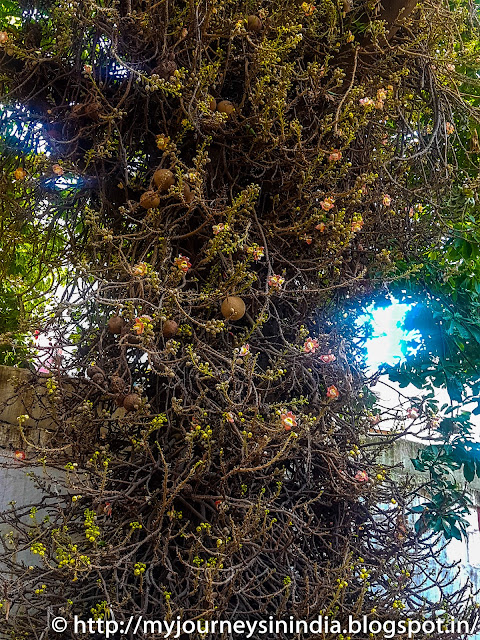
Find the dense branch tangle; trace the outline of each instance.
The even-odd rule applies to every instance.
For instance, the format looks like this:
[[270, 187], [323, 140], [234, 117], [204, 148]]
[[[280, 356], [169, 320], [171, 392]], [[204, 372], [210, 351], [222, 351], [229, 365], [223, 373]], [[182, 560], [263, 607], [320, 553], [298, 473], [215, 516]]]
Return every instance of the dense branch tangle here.
[[[417, 541], [406, 523], [414, 489], [390, 479], [365, 441], [374, 398], [366, 385], [361, 338], [353, 322], [377, 284], [396, 278], [395, 262], [405, 259], [415, 264], [425, 248], [439, 243], [444, 229], [436, 211], [450, 184], [450, 139], [456, 135], [448, 92], [459, 89], [455, 74], [448, 75], [457, 28], [467, 18], [458, 13], [427, 3], [383, 23], [358, 2], [348, 8], [334, 4], [177, 2], [97, 4], [83, 1], [25, 7], [22, 29], [9, 32], [1, 54], [5, 100], [22, 103], [42, 121], [53, 149], [52, 171], [82, 182], [81, 224], [70, 225], [74, 273], [61, 310], [42, 327], [65, 356], [51, 368], [49, 395], [53, 424], [44, 454], [49, 469], [64, 470], [65, 501], [52, 492], [58, 481], [41, 480], [47, 496], [41, 504], [14, 509], [3, 516], [15, 535], [6, 543], [3, 558], [12, 575], [4, 581], [4, 605], [16, 609], [6, 625], [16, 633], [39, 639], [47, 625], [45, 611], [104, 615], [107, 607], [121, 620], [135, 613], [148, 618], [317, 617], [320, 612], [337, 617], [367, 613], [389, 619], [404, 607], [429, 612], [428, 581], [411, 582], [411, 574], [434, 553], [435, 536]], [[28, 570], [11, 552], [11, 545], [36, 551], [43, 563]], [[452, 611], [467, 605], [467, 586], [450, 597]], [[33, 169], [15, 183], [26, 190], [43, 175]], [[468, 112], [455, 105], [457, 121]], [[440, 575], [437, 584], [441, 591], [448, 581]]]

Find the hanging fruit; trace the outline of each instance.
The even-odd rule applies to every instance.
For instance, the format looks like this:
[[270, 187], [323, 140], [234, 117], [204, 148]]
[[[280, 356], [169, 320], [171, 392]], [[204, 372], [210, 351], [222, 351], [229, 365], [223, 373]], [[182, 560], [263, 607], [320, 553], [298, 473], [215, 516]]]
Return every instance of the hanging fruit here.
[[258, 16], [254, 15], [249, 15], [247, 18], [247, 30], [255, 32], [257, 32], [261, 31], [262, 27], [262, 22]]
[[103, 370], [99, 367], [95, 365], [91, 365], [93, 366], [88, 367], [86, 371], [87, 376], [92, 379], [93, 379], [94, 376], [99, 375], [103, 377], [104, 375]]
[[217, 106], [217, 110], [221, 113], [225, 113], [228, 116], [232, 115], [235, 111], [235, 107], [234, 106], [231, 102], [227, 100], [224, 100], [219, 102]]
[[178, 330], [178, 323], [173, 320], [168, 320], [163, 324], [162, 333], [165, 338], [171, 338], [175, 336]]
[[155, 185], [160, 192], [165, 192], [174, 184], [175, 180], [174, 174], [170, 170], [166, 169], [158, 169], [153, 176], [153, 181]]
[[116, 375], [113, 375], [110, 379], [109, 389], [113, 393], [119, 394], [125, 391], [126, 384], [122, 378]]
[[210, 111], [214, 112], [217, 108], [217, 103], [216, 99], [211, 96], [209, 96], [208, 99], [208, 103]]
[[143, 208], [148, 209], [155, 208], [159, 206], [160, 202], [160, 197], [154, 190], [150, 190], [143, 193], [140, 198], [140, 204]]
[[131, 412], [136, 411], [140, 407], [141, 399], [139, 395], [135, 393], [131, 393], [126, 396], [123, 401], [123, 406], [127, 412]]
[[107, 328], [110, 333], [115, 334], [120, 334], [125, 326], [125, 321], [121, 316], [115, 315], [110, 318], [107, 324]]
[[223, 302], [221, 306], [221, 312], [224, 318], [234, 321], [241, 319], [244, 315], [246, 311], [246, 307], [244, 301], [240, 297], [236, 296], [228, 296]]

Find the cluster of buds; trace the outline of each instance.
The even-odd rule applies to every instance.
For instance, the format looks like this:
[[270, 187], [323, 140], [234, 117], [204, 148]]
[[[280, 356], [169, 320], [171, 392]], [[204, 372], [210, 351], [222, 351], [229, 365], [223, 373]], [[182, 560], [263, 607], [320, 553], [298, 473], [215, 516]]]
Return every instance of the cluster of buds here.
[[225, 325], [224, 321], [220, 320], [208, 320], [205, 324], [205, 330], [209, 333], [213, 334], [213, 335], [221, 333], [224, 329]]

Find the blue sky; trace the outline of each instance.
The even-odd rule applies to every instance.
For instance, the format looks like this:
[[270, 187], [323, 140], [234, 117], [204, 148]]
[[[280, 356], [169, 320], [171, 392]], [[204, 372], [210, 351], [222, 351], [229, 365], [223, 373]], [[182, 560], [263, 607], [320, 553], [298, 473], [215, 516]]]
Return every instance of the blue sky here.
[[404, 357], [401, 350], [401, 341], [407, 338], [408, 334], [399, 327], [410, 305], [397, 303], [394, 299], [389, 307], [375, 309], [371, 306], [368, 310], [370, 317], [368, 318], [373, 328], [373, 337], [367, 344], [367, 358], [368, 366], [373, 369], [377, 369], [382, 363], [394, 364]]

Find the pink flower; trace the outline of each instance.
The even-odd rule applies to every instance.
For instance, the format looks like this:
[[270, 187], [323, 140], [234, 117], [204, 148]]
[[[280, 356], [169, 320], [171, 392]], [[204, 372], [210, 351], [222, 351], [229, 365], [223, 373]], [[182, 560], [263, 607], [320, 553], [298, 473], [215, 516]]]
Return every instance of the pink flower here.
[[273, 288], [277, 288], [280, 289], [284, 283], [286, 281], [285, 280], [282, 276], [274, 274], [269, 277], [267, 281], [268, 285]]
[[409, 408], [407, 411], [407, 416], [409, 419], [413, 419], [413, 420], [417, 418], [419, 414], [417, 409], [415, 408]]
[[249, 353], [250, 349], [249, 343], [241, 346], [238, 352], [238, 355], [242, 357], [247, 355]]
[[390, 205], [392, 201], [391, 197], [387, 194], [386, 193], [383, 197], [382, 201], [384, 206], [390, 206]]
[[333, 362], [336, 360], [336, 356], [333, 354], [326, 354], [320, 356], [320, 360], [324, 363], [328, 364]]
[[235, 417], [233, 413], [231, 412], [227, 412], [223, 415], [225, 415], [225, 419], [230, 423], [234, 423], [235, 419]]
[[229, 229], [229, 225], [224, 223], [220, 223], [216, 225], [215, 225], [212, 227], [214, 235], [218, 235], [220, 233]]
[[370, 479], [369, 478], [368, 474], [364, 471], [357, 471], [357, 472], [354, 477], [358, 482], [366, 482]]
[[371, 98], [367, 97], [365, 97], [359, 100], [359, 105], [367, 107], [368, 106], [374, 106], [374, 102]]
[[174, 263], [177, 268], [185, 273], [189, 270], [192, 265], [188, 257], [184, 256], [180, 254], [176, 259], [175, 257]]
[[321, 222], [317, 225], [316, 225], [315, 229], [321, 232], [324, 232], [326, 227], [325, 223], [323, 222]]
[[309, 245], [312, 244], [313, 238], [310, 236], [306, 236], [305, 234], [304, 238], [305, 242]]
[[352, 232], [360, 232], [364, 224], [363, 218], [362, 220], [361, 218], [353, 221], [351, 226]]
[[52, 167], [52, 170], [54, 174], [60, 176], [64, 174], [64, 171], [62, 167], [58, 164], [54, 164]]
[[282, 413], [281, 416], [281, 420], [284, 427], [286, 431], [290, 431], [292, 427], [293, 427], [297, 426], [297, 422], [296, 417], [291, 411], [286, 412], [288, 413]]
[[27, 173], [24, 169], [19, 167], [14, 172], [14, 176], [16, 180], [22, 180], [26, 177]]
[[335, 203], [335, 199], [331, 197], [327, 197], [322, 201], [320, 202], [321, 206], [324, 211], [328, 211], [332, 209], [333, 208]]
[[328, 161], [331, 163], [338, 161], [342, 158], [342, 152], [337, 150], [334, 150], [328, 157]]
[[262, 246], [255, 245], [251, 247], [248, 247], [247, 252], [248, 254], [252, 256], [255, 261], [259, 261], [260, 259], [264, 257], [264, 247]]
[[455, 129], [454, 125], [449, 122], [446, 122], [445, 127], [447, 134], [449, 135], [454, 133]]
[[301, 6], [302, 9], [306, 17], [307, 16], [311, 16], [314, 12], [316, 8], [315, 5], [311, 4], [312, 3], [303, 2]]
[[386, 89], [382, 88], [377, 91], [377, 99], [383, 101], [386, 99], [387, 95]]
[[0, 44], [3, 44], [7, 42], [8, 38], [9, 37], [7, 32], [3, 31], [0, 31]]
[[368, 418], [369, 423], [373, 425], [375, 425], [379, 423], [380, 421], [380, 415], [378, 414], [374, 415], [370, 415]]
[[305, 341], [304, 346], [304, 352], [307, 353], [315, 353], [316, 350], [319, 346], [318, 340], [316, 339], [309, 338]]
[[340, 394], [336, 386], [332, 385], [327, 388], [327, 397], [333, 399], [338, 399]]
[[92, 65], [86, 64], [85, 64], [83, 68], [85, 74], [91, 74], [93, 70], [93, 69]]
[[147, 263], [143, 262], [141, 262], [134, 266], [132, 273], [135, 276], [145, 276], [148, 272], [148, 267]]
[[152, 328], [151, 321], [152, 323], [152, 318], [147, 315], [135, 318], [133, 329], [138, 335], [142, 335], [147, 328]]
[[16, 450], [14, 454], [15, 459], [20, 460], [25, 460], [26, 456], [25, 452], [22, 450]]

